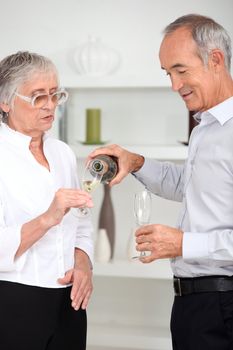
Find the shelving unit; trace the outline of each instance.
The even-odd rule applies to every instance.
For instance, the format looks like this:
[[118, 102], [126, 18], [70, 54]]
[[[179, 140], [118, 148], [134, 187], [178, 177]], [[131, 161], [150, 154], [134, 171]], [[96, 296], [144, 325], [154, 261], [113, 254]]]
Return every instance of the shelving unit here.
[[101, 108], [101, 140], [107, 144], [115, 143], [135, 152], [143, 154], [148, 157], [159, 159], [182, 160], [186, 158], [187, 154], [187, 147], [180, 142], [187, 141], [188, 135], [188, 112], [182, 100], [168, 88], [146, 87], [135, 86], [130, 88], [120, 87], [96, 87], [86, 88], [82, 86], [78, 88], [69, 89], [70, 96], [67, 110], [68, 140], [71, 145], [78, 156], [85, 157], [99, 145], [82, 145], [86, 137], [86, 121], [85, 110], [88, 108]]
[[[133, 193], [138, 190], [140, 184], [132, 177], [128, 177], [122, 183], [111, 190], [116, 222], [116, 243], [113, 263], [94, 263], [94, 291], [88, 311], [89, 326], [88, 331], [88, 350], [172, 350], [169, 326], [170, 315], [173, 299], [172, 276], [169, 260], [162, 260], [147, 264], [127, 261], [127, 241], [132, 233], [134, 222], [132, 207]], [[68, 113], [69, 143], [77, 156], [80, 167], [89, 153], [101, 145], [83, 145], [81, 141], [85, 141], [85, 109], [97, 107], [102, 109], [102, 140], [109, 140], [106, 144], [113, 143], [119, 144], [130, 151], [155, 159], [182, 162], [187, 158], [189, 148], [176, 140], [187, 140], [187, 131], [188, 116], [182, 102], [166, 87], [160, 88], [146, 81], [133, 85], [132, 81], [124, 86], [121, 80], [118, 86], [115, 79], [113, 86], [107, 78], [102, 80], [101, 85], [92, 84], [89, 79], [85, 81], [80, 80], [80, 86], [76, 88], [69, 85], [70, 101]], [[152, 216], [152, 222], [174, 225], [178, 207], [176, 203], [165, 203], [157, 198], [153, 198], [155, 211]], [[101, 188], [93, 194], [95, 206], [93, 219], [96, 227], [98, 227], [98, 215], [101, 202]], [[170, 115], [172, 103], [174, 114]], [[167, 103], [168, 99], [171, 105]]]

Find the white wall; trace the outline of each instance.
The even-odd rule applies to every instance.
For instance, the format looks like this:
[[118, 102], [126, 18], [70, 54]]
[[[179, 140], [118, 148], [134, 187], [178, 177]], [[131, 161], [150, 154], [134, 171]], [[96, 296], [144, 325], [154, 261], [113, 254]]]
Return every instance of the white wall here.
[[138, 76], [143, 78], [154, 76], [155, 81], [163, 80], [167, 81], [160, 69], [157, 54], [161, 37], [161, 32], [164, 27], [178, 16], [193, 12], [211, 16], [224, 25], [233, 38], [233, 23], [232, 19], [233, 7], [233, 0], [198, 0], [194, 1], [180, 0], [165, 0], [161, 1], [153, 0], [33, 0], [0, 0], [1, 16], [0, 26], [1, 40], [0, 58], [15, 51], [25, 49], [36, 51], [49, 56], [56, 62], [61, 73], [63, 83], [70, 76], [77, 80], [77, 87], [79, 83], [79, 76], [69, 67], [69, 55], [74, 48], [86, 41], [89, 34], [101, 37], [104, 42], [118, 50], [122, 56], [122, 65], [116, 75], [129, 77]]

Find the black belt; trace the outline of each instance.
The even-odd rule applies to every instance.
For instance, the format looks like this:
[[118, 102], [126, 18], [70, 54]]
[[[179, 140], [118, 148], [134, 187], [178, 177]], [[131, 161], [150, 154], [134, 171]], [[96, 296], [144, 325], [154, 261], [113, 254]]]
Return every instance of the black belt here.
[[182, 278], [174, 277], [173, 280], [173, 285], [174, 291], [176, 296], [181, 296], [195, 293], [210, 292], [214, 292], [219, 291], [217, 292], [233, 291], [233, 276], [227, 277], [229, 276], [209, 276], [205, 277], [186, 278]]

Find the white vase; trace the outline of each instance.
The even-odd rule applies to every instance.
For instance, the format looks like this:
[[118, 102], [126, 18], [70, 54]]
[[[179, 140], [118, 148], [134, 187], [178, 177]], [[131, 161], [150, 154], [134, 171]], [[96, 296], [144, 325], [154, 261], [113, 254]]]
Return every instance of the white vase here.
[[106, 229], [99, 229], [95, 246], [95, 261], [98, 262], [109, 262], [111, 258], [111, 248], [109, 240]]
[[73, 58], [75, 63], [76, 69], [79, 74], [94, 77], [101, 77], [110, 74], [114, 73], [119, 67], [120, 63], [120, 54], [115, 50], [102, 43], [101, 39], [99, 38], [89, 36], [88, 41], [79, 46], [75, 49]]

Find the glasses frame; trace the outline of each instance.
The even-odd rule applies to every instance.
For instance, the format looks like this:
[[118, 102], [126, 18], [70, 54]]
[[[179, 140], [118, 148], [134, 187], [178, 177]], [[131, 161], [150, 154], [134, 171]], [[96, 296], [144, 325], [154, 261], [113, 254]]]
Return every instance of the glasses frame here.
[[[50, 97], [51, 100], [52, 98], [52, 97], [58, 94], [62, 93], [65, 95], [64, 100], [58, 101], [59, 102], [55, 104], [58, 105], [60, 105], [66, 102], [68, 98], [68, 92], [64, 89], [60, 89], [51, 94], [41, 93], [35, 95], [31, 97], [19, 94], [20, 93], [15, 92], [14, 94], [18, 97], [26, 102], [30, 103], [33, 108], [39, 108], [37, 109], [43, 108], [48, 102]], [[42, 106], [40, 107], [36, 107], [34, 103], [35, 103], [36, 98], [40, 96], [47, 96], [48, 98], [47, 102]]]

